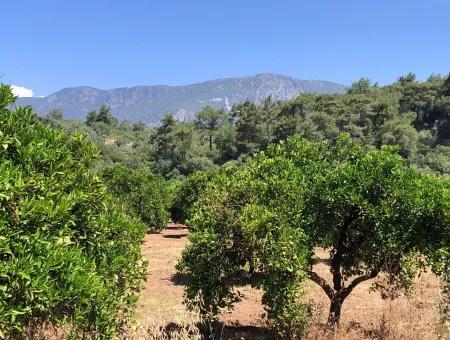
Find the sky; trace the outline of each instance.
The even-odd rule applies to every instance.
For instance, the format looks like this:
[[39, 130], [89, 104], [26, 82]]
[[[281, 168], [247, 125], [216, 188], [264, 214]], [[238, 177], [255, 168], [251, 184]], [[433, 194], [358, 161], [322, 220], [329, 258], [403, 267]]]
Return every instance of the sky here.
[[252, 75], [260, 73], [277, 73], [304, 79], [328, 80], [347, 85], [365, 76], [384, 85], [393, 82], [401, 75], [412, 71], [421, 79], [425, 79], [432, 73], [447, 74], [450, 70], [450, 0], [316, 0], [312, 1], [274, 0], [174, 0], [156, 1], [146, 0], [0, 0], [0, 77], [0, 81], [24, 88], [17, 90], [27, 95], [44, 96], [66, 87], [86, 85], [104, 89], [128, 86], [161, 84], [182, 85], [218, 78]]

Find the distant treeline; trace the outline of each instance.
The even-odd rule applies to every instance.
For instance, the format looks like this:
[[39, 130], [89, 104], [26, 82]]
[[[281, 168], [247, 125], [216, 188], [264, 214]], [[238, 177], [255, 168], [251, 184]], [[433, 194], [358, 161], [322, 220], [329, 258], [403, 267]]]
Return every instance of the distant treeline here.
[[229, 112], [208, 107], [197, 113], [193, 121], [179, 122], [169, 113], [163, 118], [159, 127], [151, 128], [142, 123], [118, 122], [106, 105], [88, 114], [86, 122], [64, 120], [61, 111], [51, 111], [43, 120], [70, 133], [76, 130], [83, 132], [100, 146], [101, 153], [100, 167], [106, 164], [123, 164], [136, 168], [146, 168], [167, 178], [182, 178], [199, 170], [205, 170], [232, 161], [242, 162], [245, 156], [265, 149], [271, 143], [286, 139], [295, 133], [312, 141], [326, 140], [335, 141], [343, 131], [355, 139], [370, 147], [378, 148], [382, 145], [397, 145], [402, 156], [406, 157], [411, 165], [444, 174], [450, 174], [450, 76], [431, 75], [425, 83], [417, 81], [415, 75], [411, 73], [400, 77], [396, 83], [381, 87], [364, 78], [354, 83], [345, 94], [324, 95], [302, 94], [289, 101], [273, 101], [270, 97], [258, 104], [249, 101], [234, 105]]

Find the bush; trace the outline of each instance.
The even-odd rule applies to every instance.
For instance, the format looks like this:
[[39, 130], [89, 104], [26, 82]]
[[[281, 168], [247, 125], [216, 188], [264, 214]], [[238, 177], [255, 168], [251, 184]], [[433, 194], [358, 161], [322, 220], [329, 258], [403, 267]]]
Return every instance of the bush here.
[[150, 230], [159, 230], [164, 228], [169, 220], [169, 209], [172, 199], [170, 191], [166, 181], [160, 175], [155, 175], [145, 170], [135, 170], [126, 166], [115, 166], [103, 170], [102, 175], [110, 193], [116, 197], [125, 207], [128, 212], [138, 218], [147, 225]]
[[30, 108], [9, 109], [14, 101], [10, 88], [2, 85], [0, 89], [0, 320], [0, 338], [18, 335], [47, 321], [57, 326], [63, 324], [74, 334], [89, 334], [93, 337], [111, 338], [122, 329], [129, 317], [143, 278], [146, 274], [146, 265], [140, 250], [140, 241], [145, 233], [145, 226], [135, 219], [130, 219], [109, 199], [104, 184], [89, 169], [98, 154], [96, 148], [81, 135], [70, 137], [65, 133], [54, 130], [40, 122]]
[[235, 168], [233, 165], [227, 165], [218, 170], [218, 168], [205, 171], [200, 171], [193, 173], [175, 187], [173, 196], [173, 200], [171, 208], [171, 217], [174, 222], [186, 224], [190, 218], [193, 207], [202, 193], [214, 178], [225, 171], [231, 175]]
[[209, 182], [211, 178], [212, 172], [204, 171], [199, 171], [189, 176], [184, 180], [177, 185], [175, 189], [175, 193], [171, 208], [171, 217], [173, 221], [177, 223], [181, 223], [185, 224], [188, 219], [193, 205], [197, 199], [200, 193]]
[[[191, 205], [188, 223], [191, 229], [190, 242], [177, 266], [178, 270], [187, 276], [186, 299], [187, 307], [194, 310], [199, 309], [205, 320], [214, 320], [219, 312], [225, 309], [231, 309], [241, 298], [238, 291], [232, 288], [248, 283], [263, 290], [263, 300], [270, 320], [281, 335], [290, 339], [303, 333], [308, 321], [309, 309], [298, 302], [301, 291], [301, 285], [306, 274], [308, 248], [304, 233], [291, 224], [280, 227], [277, 223], [278, 217], [275, 213], [256, 204], [261, 190], [258, 182], [254, 180], [249, 168], [225, 167], [215, 172], [208, 182], [199, 180], [202, 185], [201, 190], [193, 196], [196, 201]], [[286, 205], [293, 201], [285, 197]], [[284, 223], [289, 221], [281, 217]]]

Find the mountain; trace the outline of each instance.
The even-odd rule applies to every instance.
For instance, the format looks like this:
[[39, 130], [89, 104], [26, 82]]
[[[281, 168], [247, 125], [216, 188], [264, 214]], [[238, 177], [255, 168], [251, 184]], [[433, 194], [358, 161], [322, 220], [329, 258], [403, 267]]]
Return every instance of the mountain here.
[[203, 107], [209, 105], [218, 108], [230, 109], [233, 104], [247, 100], [259, 102], [271, 95], [274, 100], [285, 100], [290, 99], [301, 93], [345, 93], [346, 86], [326, 81], [314, 80], [302, 80], [275, 74], [260, 74], [255, 76], [218, 79], [185, 86], [168, 86], [164, 85], [142, 86], [104, 90], [88, 87], [81, 87], [65, 88], [46, 97], [19, 98], [18, 105], [30, 105], [40, 114], [46, 114], [51, 110], [57, 108], [63, 112], [65, 118], [78, 119], [84, 119], [88, 112], [106, 104], [112, 108], [112, 112], [120, 119], [126, 119], [133, 122], [141, 120], [146, 123], [153, 124], [158, 123], [161, 117], [168, 112], [172, 112], [180, 120], [187, 120]]

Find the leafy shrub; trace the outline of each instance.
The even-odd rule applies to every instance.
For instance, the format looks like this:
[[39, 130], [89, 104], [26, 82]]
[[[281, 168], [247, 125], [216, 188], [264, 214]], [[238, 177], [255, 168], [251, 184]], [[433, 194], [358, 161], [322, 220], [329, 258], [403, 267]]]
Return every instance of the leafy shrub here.
[[221, 167], [193, 173], [173, 187], [173, 198], [171, 208], [171, 216], [173, 221], [179, 223], [188, 224], [189, 220], [192, 216], [193, 210], [195, 205], [206, 189], [214, 180], [217, 177], [226, 175], [232, 177], [237, 168], [237, 164], [229, 162]]
[[172, 197], [166, 182], [161, 176], [153, 174], [145, 170], [137, 170], [124, 166], [117, 166], [104, 169], [102, 175], [110, 193], [123, 203], [129, 213], [139, 218], [152, 230], [159, 230], [165, 227], [169, 219], [169, 209]]
[[[259, 195], [259, 188], [252, 183], [250, 173], [244, 168], [221, 168], [202, 189], [193, 205], [188, 223], [192, 230], [190, 238], [191, 243], [186, 249], [178, 265], [179, 270], [187, 274], [188, 282], [186, 293], [188, 308], [199, 309], [205, 319], [214, 319], [223, 308], [232, 308], [235, 302], [240, 301], [240, 294], [232, 288], [243, 283], [249, 283], [264, 290], [263, 302], [267, 308], [269, 318], [274, 321], [280, 333], [289, 336], [294, 332], [302, 333], [307, 322], [308, 308], [298, 303], [301, 284], [305, 275], [306, 259], [305, 237], [301, 230], [290, 228], [280, 228], [273, 222], [278, 218], [273, 213], [253, 204]], [[265, 262], [264, 273], [255, 268]], [[269, 238], [265, 233], [273, 233], [277, 240]]]
[[193, 206], [202, 192], [210, 182], [217, 172], [217, 170], [210, 170], [208, 171], [199, 171], [189, 176], [179, 184], [175, 191], [174, 197], [171, 208], [171, 217], [174, 222], [183, 223], [185, 224], [189, 218]]
[[8, 109], [14, 101], [10, 88], [2, 85], [0, 89], [0, 338], [17, 335], [44, 322], [50, 322], [56, 325], [65, 324], [73, 333], [109, 338], [120, 331], [129, 316], [146, 272], [146, 265], [140, 250], [140, 241], [145, 233], [145, 226], [135, 219], [129, 219], [108, 197], [105, 187], [99, 178], [88, 169], [97, 157], [97, 149], [81, 135], [71, 137], [40, 122], [30, 108]]

